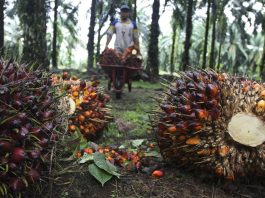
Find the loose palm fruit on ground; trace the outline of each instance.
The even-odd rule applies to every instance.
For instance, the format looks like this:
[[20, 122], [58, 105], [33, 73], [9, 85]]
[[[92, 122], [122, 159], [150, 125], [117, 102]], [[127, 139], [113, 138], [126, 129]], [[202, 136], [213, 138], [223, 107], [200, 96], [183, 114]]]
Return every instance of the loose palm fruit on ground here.
[[179, 167], [191, 169], [197, 169], [210, 172], [215, 173], [219, 176], [232, 180], [242, 177], [257, 176], [265, 176], [265, 89], [264, 84], [251, 80], [246, 77], [231, 76], [210, 71], [206, 71], [198, 69], [180, 73], [180, 77], [167, 85], [166, 86], [168, 90], [164, 92], [158, 108], [154, 112], [151, 116], [151, 122], [153, 130], [157, 138], [158, 145], [165, 160], [176, 163]]

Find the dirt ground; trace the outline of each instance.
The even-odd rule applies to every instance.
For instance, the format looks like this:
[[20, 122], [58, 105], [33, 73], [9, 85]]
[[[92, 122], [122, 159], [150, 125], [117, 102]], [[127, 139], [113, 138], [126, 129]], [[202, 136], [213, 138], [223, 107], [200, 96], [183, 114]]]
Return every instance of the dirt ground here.
[[[217, 179], [203, 173], [189, 172], [180, 170], [169, 164], [164, 163], [161, 158], [153, 163], [159, 163], [160, 168], [164, 170], [165, 176], [160, 179], [154, 179], [148, 173], [127, 172], [119, 179], [113, 179], [103, 187], [93, 178], [86, 172], [81, 172], [66, 174], [53, 183], [53, 193], [50, 197], [68, 198], [176, 198], [180, 197], [185, 198], [228, 198], [232, 197], [253, 198], [265, 198], [265, 181], [260, 181], [228, 182]], [[151, 110], [155, 104], [151, 97], [158, 94], [163, 88], [158, 85], [151, 85], [143, 83], [137, 83], [130, 94], [126, 89], [124, 92], [122, 100], [116, 100], [114, 94], [110, 92], [112, 99], [111, 103], [115, 120], [109, 130], [98, 143], [116, 144], [120, 144], [124, 141], [129, 139], [146, 138], [150, 140], [154, 139], [148, 127], [148, 119], [147, 112]], [[121, 128], [121, 122], [124, 122], [124, 128]], [[44, 191], [43, 197], [49, 197]], [[138, 114], [133, 114], [134, 110]]]

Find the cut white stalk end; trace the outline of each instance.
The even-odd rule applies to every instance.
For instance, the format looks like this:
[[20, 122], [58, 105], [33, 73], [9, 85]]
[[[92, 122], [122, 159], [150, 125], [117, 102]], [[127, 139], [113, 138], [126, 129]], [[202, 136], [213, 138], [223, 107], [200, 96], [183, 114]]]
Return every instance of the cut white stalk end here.
[[265, 122], [253, 114], [251, 114], [242, 112], [233, 116], [229, 124], [228, 125], [228, 132], [234, 141], [235, 141], [246, 146], [255, 147], [259, 146], [265, 142]]
[[69, 109], [68, 115], [71, 115], [75, 113], [76, 107], [74, 100], [71, 98], [69, 98], [69, 104], [70, 108]]

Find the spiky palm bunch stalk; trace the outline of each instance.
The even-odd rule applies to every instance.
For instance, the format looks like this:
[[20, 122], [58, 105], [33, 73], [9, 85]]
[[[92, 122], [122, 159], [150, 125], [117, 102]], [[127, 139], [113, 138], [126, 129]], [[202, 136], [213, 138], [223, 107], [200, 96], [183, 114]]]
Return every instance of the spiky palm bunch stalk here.
[[204, 71], [197, 68], [192, 71], [184, 72], [180, 73], [180, 77], [167, 85], [168, 90], [162, 94], [162, 100], [160, 100], [160, 106], [151, 117], [153, 130], [156, 135], [161, 152], [165, 159], [169, 161], [173, 161], [180, 167], [205, 170], [216, 173], [218, 175], [233, 180], [237, 177], [242, 177], [252, 175], [264, 175], [265, 171], [265, 89], [264, 85], [251, 80], [246, 77], [236, 77], [225, 74], [220, 74], [213, 71]]
[[60, 102], [60, 97], [57, 93], [57, 88], [51, 85], [51, 76], [47, 73], [38, 70], [32, 71], [29, 66], [9, 61], [0, 60], [0, 196], [16, 195], [22, 193], [31, 185], [38, 182], [43, 175], [47, 176], [46, 168], [50, 158], [51, 149], [58, 138], [57, 127], [63, 124], [59, 118], [62, 114], [58, 106]]

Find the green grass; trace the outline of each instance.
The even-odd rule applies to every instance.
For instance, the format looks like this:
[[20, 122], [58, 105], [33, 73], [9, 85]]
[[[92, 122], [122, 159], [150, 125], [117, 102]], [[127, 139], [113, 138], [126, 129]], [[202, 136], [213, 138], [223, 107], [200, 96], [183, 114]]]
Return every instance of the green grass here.
[[137, 81], [134, 81], [133, 84], [133, 88], [137, 88], [150, 89], [156, 90], [157, 89], [161, 89], [164, 87], [159, 83], [155, 83], [145, 82], [141, 80]]
[[[112, 109], [112, 114], [115, 120], [118, 119], [122, 120], [125, 123], [130, 122], [135, 128], [130, 131], [123, 133], [118, 131], [116, 123], [111, 123], [109, 126], [109, 130], [105, 133], [104, 138], [104, 143], [108, 142], [109, 144], [114, 143], [122, 143], [121, 141], [125, 140], [129, 138], [131, 139], [146, 138], [150, 133], [150, 128], [149, 113], [154, 109], [157, 104], [150, 96], [153, 96], [163, 88], [159, 83], [152, 83], [140, 81], [135, 81], [137, 82], [133, 82], [133, 88], [132, 93], [128, 93], [126, 89], [123, 99], [119, 100], [112, 99], [111, 103]], [[112, 98], [114, 97], [114, 94], [111, 94]], [[103, 85], [104, 81], [100, 84]]]

